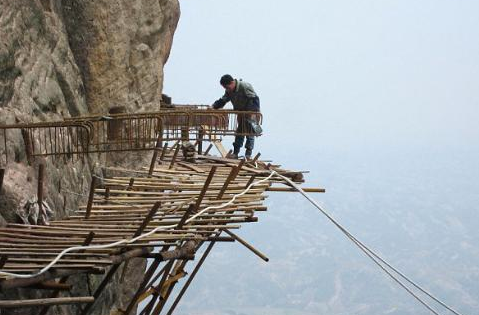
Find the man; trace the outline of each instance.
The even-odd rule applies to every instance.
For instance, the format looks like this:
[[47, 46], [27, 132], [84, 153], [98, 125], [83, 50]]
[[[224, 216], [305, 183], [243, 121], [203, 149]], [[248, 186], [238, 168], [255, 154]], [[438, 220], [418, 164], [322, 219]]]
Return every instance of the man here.
[[[260, 111], [260, 100], [253, 88], [252, 85], [244, 81], [235, 79], [231, 75], [227, 74], [221, 77], [220, 82], [226, 93], [211, 106], [215, 109], [223, 108], [227, 102], [231, 101], [234, 110], [241, 111]], [[245, 136], [240, 134], [251, 131], [251, 126], [248, 120], [255, 120], [255, 117], [245, 117], [245, 115], [238, 115], [238, 127], [236, 131], [237, 135], [235, 136], [233, 157], [237, 158], [243, 145]], [[246, 158], [250, 160], [254, 146], [254, 135], [250, 135], [246, 136], [245, 153]]]

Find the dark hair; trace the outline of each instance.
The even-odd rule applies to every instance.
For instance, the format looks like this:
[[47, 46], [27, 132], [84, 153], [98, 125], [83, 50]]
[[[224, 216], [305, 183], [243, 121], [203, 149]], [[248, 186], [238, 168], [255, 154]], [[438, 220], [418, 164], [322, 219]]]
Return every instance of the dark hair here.
[[224, 86], [229, 84], [234, 80], [232, 76], [228, 74], [226, 74], [222, 76], [220, 80], [220, 84]]

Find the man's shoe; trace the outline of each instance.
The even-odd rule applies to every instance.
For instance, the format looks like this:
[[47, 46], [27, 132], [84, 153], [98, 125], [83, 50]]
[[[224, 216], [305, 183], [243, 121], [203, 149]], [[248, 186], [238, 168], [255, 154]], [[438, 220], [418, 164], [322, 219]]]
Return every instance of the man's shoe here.
[[250, 160], [252, 155], [252, 150], [246, 150], [245, 154], [245, 158], [248, 160]]
[[238, 154], [234, 153], [233, 152], [230, 156], [231, 159], [238, 159]]

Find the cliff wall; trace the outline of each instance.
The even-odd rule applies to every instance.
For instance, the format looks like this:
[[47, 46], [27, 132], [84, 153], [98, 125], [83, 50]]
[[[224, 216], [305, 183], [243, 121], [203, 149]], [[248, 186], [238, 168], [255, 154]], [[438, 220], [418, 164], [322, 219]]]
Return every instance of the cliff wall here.
[[[159, 104], [163, 83], [163, 67], [168, 58], [180, 12], [178, 0], [22, 0], [0, 0], [0, 124], [57, 120], [67, 117], [96, 113], [107, 113], [110, 108], [123, 105], [128, 112], [142, 111], [144, 104]], [[45, 196], [47, 202], [54, 211], [53, 218], [60, 218], [69, 215], [85, 198], [68, 192], [86, 193], [91, 179], [91, 172], [99, 168], [98, 158], [92, 157], [85, 161], [66, 159], [36, 159], [32, 164], [27, 163], [23, 139], [19, 132], [9, 135], [7, 145], [0, 145], [0, 151], [8, 150], [9, 160], [7, 165], [2, 161], [6, 172], [0, 197], [0, 226], [8, 222], [21, 222], [25, 204], [35, 198], [38, 164], [45, 164], [46, 170]], [[135, 264], [130, 264], [130, 272], [121, 284], [117, 278], [96, 305], [93, 314], [108, 314], [115, 309], [122, 307], [123, 296], [130, 295], [140, 278], [142, 270]], [[32, 294], [24, 289], [14, 292], [0, 293], [0, 298], [30, 298], [49, 295], [43, 292]], [[77, 284], [74, 295], [89, 295], [86, 277], [71, 278]], [[54, 307], [49, 314], [71, 314], [68, 307]], [[19, 309], [8, 314], [35, 314], [39, 310]], [[94, 288], [99, 279], [90, 279], [90, 285]]]

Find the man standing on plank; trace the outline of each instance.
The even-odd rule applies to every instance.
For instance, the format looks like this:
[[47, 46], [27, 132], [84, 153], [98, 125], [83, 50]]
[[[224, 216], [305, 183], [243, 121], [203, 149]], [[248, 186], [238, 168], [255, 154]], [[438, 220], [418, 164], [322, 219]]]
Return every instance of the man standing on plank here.
[[[213, 103], [212, 107], [215, 109], [223, 108], [227, 102], [231, 101], [234, 110], [241, 111], [260, 111], [260, 101], [251, 84], [241, 80], [242, 79], [234, 79], [231, 75], [228, 74], [221, 76], [220, 83], [225, 90], [225, 94], [219, 99]], [[238, 115], [238, 126], [236, 132], [235, 140], [233, 144], [234, 149], [232, 157], [237, 158], [243, 145], [245, 136], [241, 134], [248, 133], [252, 133], [246, 136], [245, 153], [246, 158], [250, 160], [254, 146], [254, 137], [252, 124], [255, 124], [255, 117], [244, 117], [247, 115]]]

